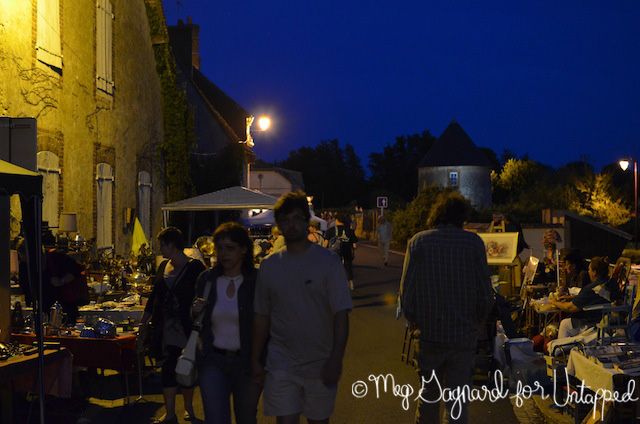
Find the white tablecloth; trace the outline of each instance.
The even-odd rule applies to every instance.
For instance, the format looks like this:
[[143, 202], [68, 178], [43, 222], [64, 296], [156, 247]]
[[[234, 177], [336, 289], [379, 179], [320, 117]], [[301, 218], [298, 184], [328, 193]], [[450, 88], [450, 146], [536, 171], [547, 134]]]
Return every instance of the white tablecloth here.
[[613, 390], [613, 380], [612, 375], [622, 373], [614, 368], [606, 368], [583, 355], [579, 350], [575, 349], [571, 351], [567, 365], [567, 371], [568, 373], [585, 382], [588, 387], [594, 391], [600, 388], [604, 389]]

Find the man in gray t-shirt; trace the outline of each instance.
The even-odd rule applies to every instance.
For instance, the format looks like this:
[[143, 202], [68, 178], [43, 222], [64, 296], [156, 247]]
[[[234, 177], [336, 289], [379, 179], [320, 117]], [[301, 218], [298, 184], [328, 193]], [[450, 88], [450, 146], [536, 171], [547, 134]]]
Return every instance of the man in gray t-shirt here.
[[[262, 262], [256, 285], [255, 302], [254, 339], [252, 357], [253, 375], [259, 381], [264, 380], [264, 407], [265, 415], [278, 417], [280, 423], [297, 422], [301, 413], [312, 423], [327, 422], [333, 411], [338, 382], [342, 368], [342, 361], [348, 335], [348, 313], [353, 306], [344, 269], [337, 255], [317, 245], [310, 243], [307, 238], [307, 227], [310, 215], [304, 193], [289, 193], [278, 200], [275, 209], [276, 221], [285, 238], [286, 248], [269, 256]], [[268, 336], [270, 336], [267, 350], [266, 379], [260, 360]]]

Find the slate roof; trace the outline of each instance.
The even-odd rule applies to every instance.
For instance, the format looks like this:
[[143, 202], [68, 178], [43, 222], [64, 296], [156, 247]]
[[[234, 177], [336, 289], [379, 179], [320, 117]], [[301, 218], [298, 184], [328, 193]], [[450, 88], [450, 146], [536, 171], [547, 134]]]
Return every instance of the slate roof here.
[[421, 161], [418, 167], [461, 166], [479, 166], [491, 168], [491, 164], [484, 153], [476, 146], [461, 126], [456, 121], [452, 121], [435, 142], [431, 149], [427, 153]]
[[214, 115], [229, 135], [237, 141], [242, 141], [246, 139], [246, 119], [250, 114], [216, 85], [212, 82], [198, 69], [194, 67], [192, 70], [192, 81], [209, 106]]

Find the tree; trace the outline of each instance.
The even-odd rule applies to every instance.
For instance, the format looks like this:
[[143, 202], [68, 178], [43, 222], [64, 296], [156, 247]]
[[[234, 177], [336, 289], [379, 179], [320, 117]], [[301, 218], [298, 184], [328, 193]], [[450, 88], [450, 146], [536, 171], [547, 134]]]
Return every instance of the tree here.
[[313, 195], [322, 208], [335, 207], [342, 207], [361, 200], [366, 194], [366, 181], [364, 172], [359, 159], [351, 145], [347, 144], [343, 150], [340, 146], [338, 140], [322, 141], [315, 147], [304, 147], [291, 151], [286, 159], [276, 165], [286, 168], [299, 171], [303, 174], [306, 192]]
[[406, 203], [416, 196], [418, 184], [418, 166], [420, 162], [431, 148], [436, 139], [426, 130], [419, 134], [397, 137], [393, 145], [386, 145], [381, 153], [372, 153], [369, 157], [369, 168], [371, 172], [370, 184], [373, 190], [402, 198]]
[[435, 202], [438, 195], [443, 192], [451, 190], [435, 186], [427, 186], [420, 191], [416, 197], [407, 204], [405, 208], [398, 209], [392, 213], [393, 236], [393, 240], [401, 245], [405, 245], [411, 237], [418, 232], [428, 229], [427, 220], [432, 206]]
[[631, 218], [631, 211], [625, 207], [620, 199], [615, 199], [611, 194], [611, 176], [606, 174], [597, 174], [590, 178], [585, 178], [577, 182], [573, 188], [569, 187], [569, 193], [571, 200], [570, 205], [570, 209], [582, 215], [591, 217], [600, 222], [614, 226], [619, 226], [628, 222]]

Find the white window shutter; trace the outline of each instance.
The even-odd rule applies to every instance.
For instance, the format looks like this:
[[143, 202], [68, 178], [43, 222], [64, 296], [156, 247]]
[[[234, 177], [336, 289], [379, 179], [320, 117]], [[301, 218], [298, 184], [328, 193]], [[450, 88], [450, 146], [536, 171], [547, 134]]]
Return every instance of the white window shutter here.
[[105, 0], [106, 9], [105, 24], [105, 33], [106, 37], [105, 50], [105, 75], [107, 90], [106, 90], [109, 94], [113, 94], [114, 83], [113, 78], [113, 20], [114, 18], [111, 0]]
[[42, 151], [37, 153], [37, 167], [38, 171], [42, 176], [42, 189], [43, 195], [42, 220], [48, 222], [49, 226], [54, 227], [58, 227], [59, 218], [58, 195], [60, 171], [59, 166], [59, 157], [52, 152], [48, 151]]
[[96, 169], [97, 190], [96, 194], [97, 222], [96, 246], [99, 248], [113, 246], [112, 235], [112, 222], [113, 212], [112, 195], [114, 176], [113, 169], [109, 164], [103, 163], [98, 163]]
[[138, 214], [141, 225], [147, 239], [150, 240], [151, 232], [151, 190], [152, 188], [151, 177], [149, 173], [145, 171], [138, 172]]
[[61, 36], [60, 29], [60, 9], [59, 0], [38, 0], [37, 5], [37, 31], [36, 54], [37, 59], [42, 62], [57, 68], [62, 69]]
[[105, 23], [105, 16], [106, 12], [104, 6], [105, 0], [98, 0], [96, 10], [96, 84], [98, 89], [106, 91], [105, 66], [105, 40], [106, 36]]
[[113, 94], [113, 62], [112, 58], [113, 52], [113, 21], [114, 17], [110, 0], [97, 0], [96, 15], [96, 84], [97, 88], [110, 94]]

